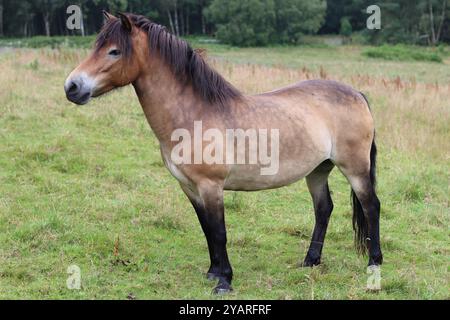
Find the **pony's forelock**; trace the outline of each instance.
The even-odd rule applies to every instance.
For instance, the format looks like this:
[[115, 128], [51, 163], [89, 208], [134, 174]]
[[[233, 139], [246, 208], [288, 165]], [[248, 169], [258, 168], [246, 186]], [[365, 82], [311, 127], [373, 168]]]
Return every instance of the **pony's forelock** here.
[[130, 57], [133, 49], [132, 46], [132, 41], [129, 32], [124, 29], [120, 20], [116, 18], [110, 18], [106, 23], [101, 30], [96, 40], [95, 45], [95, 52], [98, 53], [101, 49], [107, 45], [112, 44], [116, 45], [125, 57]]

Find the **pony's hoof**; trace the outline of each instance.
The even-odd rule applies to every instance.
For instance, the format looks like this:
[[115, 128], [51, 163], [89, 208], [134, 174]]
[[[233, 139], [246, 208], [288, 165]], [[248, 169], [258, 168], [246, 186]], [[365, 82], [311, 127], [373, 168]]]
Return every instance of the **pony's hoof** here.
[[316, 259], [314, 259], [306, 258], [303, 263], [300, 264], [300, 267], [305, 268], [311, 268], [317, 266], [321, 264], [321, 262], [320, 258]]
[[370, 257], [368, 266], [370, 267], [373, 266], [381, 266], [383, 263], [383, 256], [381, 253], [375, 256], [371, 257]]
[[221, 283], [213, 289], [213, 294], [218, 295], [225, 295], [230, 293], [234, 290], [232, 288], [229, 284], [223, 283]]

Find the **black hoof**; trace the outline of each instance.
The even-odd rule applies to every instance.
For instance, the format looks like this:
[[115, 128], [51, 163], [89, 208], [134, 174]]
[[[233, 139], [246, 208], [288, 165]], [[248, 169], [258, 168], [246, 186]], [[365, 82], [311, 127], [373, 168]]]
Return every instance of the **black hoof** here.
[[219, 283], [213, 290], [213, 294], [218, 295], [225, 295], [232, 292], [233, 290], [231, 286], [229, 284], [225, 283]]
[[320, 258], [316, 258], [314, 259], [307, 257], [304, 261], [300, 266], [300, 267], [304, 267], [304, 268], [317, 266], [321, 264], [321, 262]]

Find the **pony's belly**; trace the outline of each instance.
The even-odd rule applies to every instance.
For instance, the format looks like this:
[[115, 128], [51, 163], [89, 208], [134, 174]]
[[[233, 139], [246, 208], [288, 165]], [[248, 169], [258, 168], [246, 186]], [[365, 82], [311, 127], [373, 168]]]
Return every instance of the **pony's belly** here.
[[255, 191], [279, 188], [292, 184], [304, 178], [316, 168], [318, 164], [305, 164], [301, 165], [297, 162], [287, 163], [281, 164], [278, 173], [271, 175], [265, 175], [261, 174], [262, 167], [258, 166], [242, 165], [237, 165], [233, 166], [225, 182], [224, 189], [232, 191]]

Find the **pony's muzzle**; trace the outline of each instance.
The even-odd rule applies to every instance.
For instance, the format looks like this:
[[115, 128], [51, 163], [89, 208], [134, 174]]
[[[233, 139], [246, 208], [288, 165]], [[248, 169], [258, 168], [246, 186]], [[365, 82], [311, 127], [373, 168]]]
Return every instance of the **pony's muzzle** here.
[[90, 100], [92, 96], [92, 87], [81, 77], [73, 79], [69, 79], [66, 81], [65, 88], [66, 96], [68, 100], [76, 104], [81, 105], [87, 104]]

